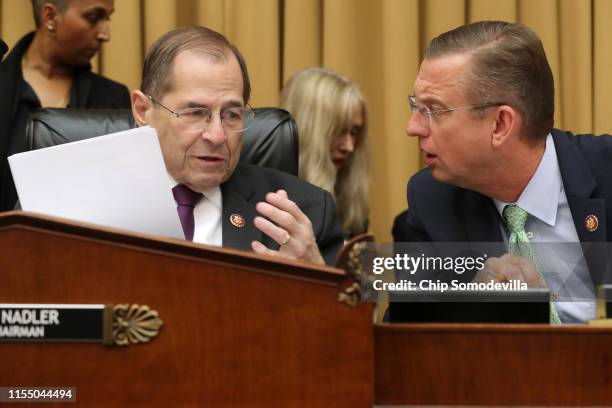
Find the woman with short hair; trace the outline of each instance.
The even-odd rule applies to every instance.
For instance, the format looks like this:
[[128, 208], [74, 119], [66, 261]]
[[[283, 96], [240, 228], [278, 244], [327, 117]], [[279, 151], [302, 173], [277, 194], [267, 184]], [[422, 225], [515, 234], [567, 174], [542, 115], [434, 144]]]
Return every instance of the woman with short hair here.
[[0, 170], [0, 211], [13, 209], [17, 196], [7, 160], [8, 156], [26, 150], [25, 129], [30, 113], [39, 108], [130, 108], [130, 97], [128, 89], [123, 85], [91, 72], [90, 60], [96, 55], [103, 43], [110, 40], [109, 20], [114, 8], [114, 0], [32, 0], [36, 30], [21, 38], [1, 63], [0, 88]]

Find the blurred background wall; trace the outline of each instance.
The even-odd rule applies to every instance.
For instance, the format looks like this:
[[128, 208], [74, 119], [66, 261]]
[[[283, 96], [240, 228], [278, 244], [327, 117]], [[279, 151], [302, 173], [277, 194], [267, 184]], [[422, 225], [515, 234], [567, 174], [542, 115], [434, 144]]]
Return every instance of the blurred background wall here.
[[[378, 241], [389, 241], [393, 217], [406, 207], [405, 191], [407, 179], [422, 166], [417, 141], [404, 135], [403, 127], [409, 115], [407, 97], [411, 92], [423, 50], [428, 41], [437, 34], [468, 22], [495, 19], [524, 23], [534, 29], [542, 38], [556, 81], [556, 107], [555, 126], [576, 132], [612, 133], [612, 35], [612, 0], [220, 0], [115, 0], [115, 12], [111, 21], [112, 38], [93, 64], [96, 71], [126, 84], [132, 89], [139, 87], [141, 65], [146, 48], [160, 35], [175, 27], [187, 25], [205, 25], [223, 33], [243, 51], [248, 64], [253, 86], [252, 107], [276, 106], [281, 84], [298, 69], [309, 66], [325, 66], [347, 75], [361, 86], [368, 100], [373, 150], [373, 172], [371, 176], [371, 229]], [[27, 0], [0, 0], [0, 35], [10, 47], [24, 34], [33, 29], [31, 2]]]

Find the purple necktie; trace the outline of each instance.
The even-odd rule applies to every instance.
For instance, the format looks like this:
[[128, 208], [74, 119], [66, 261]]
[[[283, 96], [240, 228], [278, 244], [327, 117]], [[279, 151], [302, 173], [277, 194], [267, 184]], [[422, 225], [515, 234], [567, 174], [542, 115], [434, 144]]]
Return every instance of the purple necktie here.
[[175, 200], [177, 203], [177, 210], [185, 237], [187, 240], [192, 241], [193, 239], [195, 225], [193, 212], [195, 206], [202, 197], [202, 193], [195, 192], [186, 186], [181, 184], [179, 184], [172, 189]]

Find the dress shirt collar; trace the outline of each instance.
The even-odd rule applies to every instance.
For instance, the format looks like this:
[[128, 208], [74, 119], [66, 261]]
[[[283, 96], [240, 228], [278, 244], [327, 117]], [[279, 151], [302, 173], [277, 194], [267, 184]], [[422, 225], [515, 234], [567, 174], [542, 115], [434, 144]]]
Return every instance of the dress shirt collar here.
[[[218, 209], [222, 209], [222, 196], [220, 186], [216, 186], [206, 190], [202, 192], [203, 196], [212, 202]], [[179, 184], [169, 173], [168, 176], [170, 183], [170, 188], [172, 188]]]
[[[551, 226], [555, 226], [562, 184], [562, 180], [553, 139], [551, 134], [549, 133], [546, 139], [545, 152], [533, 176], [515, 204], [526, 211], [531, 215]], [[508, 203], [493, 199], [496, 206], [503, 219], [503, 210]]]

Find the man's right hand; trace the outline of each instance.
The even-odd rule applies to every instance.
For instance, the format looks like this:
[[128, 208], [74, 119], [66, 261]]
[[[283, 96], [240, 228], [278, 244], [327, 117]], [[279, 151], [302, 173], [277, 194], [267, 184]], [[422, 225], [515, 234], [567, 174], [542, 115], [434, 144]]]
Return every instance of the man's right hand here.
[[540, 275], [532, 261], [526, 258], [508, 253], [498, 258], [494, 257], [489, 258], [485, 261], [484, 266], [476, 275], [473, 282], [487, 282], [491, 281], [500, 282], [505, 282], [513, 280], [518, 280], [527, 284], [528, 288], [542, 288], [546, 287]]

